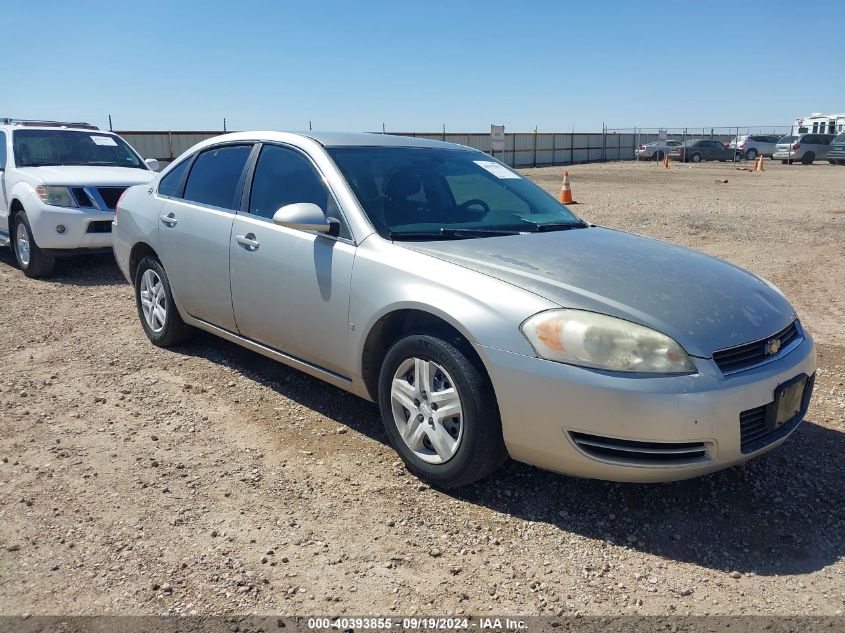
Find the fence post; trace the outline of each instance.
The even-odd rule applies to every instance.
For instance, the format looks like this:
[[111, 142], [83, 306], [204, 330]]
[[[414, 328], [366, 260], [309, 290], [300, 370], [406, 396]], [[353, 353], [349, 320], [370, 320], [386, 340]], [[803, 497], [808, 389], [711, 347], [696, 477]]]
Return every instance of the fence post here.
[[570, 165], [574, 163], [574, 126], [573, 126], [571, 131], [570, 142], [570, 159], [569, 163]]
[[533, 142], [533, 167], [537, 168], [537, 147], [538, 131], [537, 126], [535, 126]]
[[550, 164], [553, 165], [557, 164], [556, 163], [556, 138], [557, 134], [553, 132], [552, 137], [552, 155]]

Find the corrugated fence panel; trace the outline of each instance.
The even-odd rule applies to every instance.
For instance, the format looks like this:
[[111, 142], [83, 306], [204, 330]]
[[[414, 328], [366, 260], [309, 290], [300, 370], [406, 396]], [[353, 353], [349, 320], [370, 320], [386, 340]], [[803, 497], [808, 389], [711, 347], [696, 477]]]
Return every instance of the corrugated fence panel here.
[[[657, 140], [657, 133], [628, 132], [588, 133], [559, 132], [555, 133], [506, 133], [504, 152], [496, 152], [494, 157], [510, 165], [521, 168], [533, 166], [594, 162], [604, 160], [630, 160], [634, 158], [634, 149], [638, 146]], [[198, 143], [221, 133], [214, 131], [205, 132], [185, 131], [127, 131], [118, 133], [130, 143], [145, 158], [156, 158], [164, 165]], [[407, 132], [395, 134], [450, 142], [474, 148], [486, 153], [491, 154], [490, 134], [482, 132], [465, 133], [453, 132]], [[713, 134], [715, 140], [726, 141], [733, 137], [725, 134]], [[689, 134], [687, 138], [710, 138], [709, 134]], [[668, 138], [682, 140], [684, 135], [670, 134]]]

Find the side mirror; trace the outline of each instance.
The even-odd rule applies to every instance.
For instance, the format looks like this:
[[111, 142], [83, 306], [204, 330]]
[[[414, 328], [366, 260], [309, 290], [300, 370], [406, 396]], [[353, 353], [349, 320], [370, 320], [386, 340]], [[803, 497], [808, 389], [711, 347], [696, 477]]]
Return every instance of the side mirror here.
[[156, 159], [145, 159], [145, 164], [152, 170], [157, 172], [160, 168], [160, 164], [158, 160]]
[[278, 225], [289, 228], [307, 231], [315, 231], [328, 234], [331, 230], [331, 224], [323, 211], [318, 205], [311, 203], [295, 203], [284, 206], [277, 210], [273, 217], [273, 222]]

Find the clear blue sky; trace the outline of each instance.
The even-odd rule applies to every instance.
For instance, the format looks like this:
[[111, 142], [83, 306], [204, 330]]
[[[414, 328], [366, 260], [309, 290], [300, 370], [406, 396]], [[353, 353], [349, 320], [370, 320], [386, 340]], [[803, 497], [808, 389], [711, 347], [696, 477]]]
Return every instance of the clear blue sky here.
[[0, 0], [4, 57], [0, 67], [0, 116], [85, 120], [104, 126], [110, 113], [116, 129], [220, 129], [225, 116], [231, 129], [306, 129], [355, 130], [428, 131], [484, 131], [491, 122], [506, 124], [508, 131], [598, 129], [604, 121], [609, 127], [676, 126], [789, 125], [798, 114], [845, 111], [845, 83], [842, 79], [845, 45], [841, 25], [829, 16], [832, 5], [820, 5], [817, 12], [790, 2], [759, 0], [740, 2], [670, 0], [665, 2], [413, 0], [373, 1], [302, 0], [294, 2], [67, 1]]

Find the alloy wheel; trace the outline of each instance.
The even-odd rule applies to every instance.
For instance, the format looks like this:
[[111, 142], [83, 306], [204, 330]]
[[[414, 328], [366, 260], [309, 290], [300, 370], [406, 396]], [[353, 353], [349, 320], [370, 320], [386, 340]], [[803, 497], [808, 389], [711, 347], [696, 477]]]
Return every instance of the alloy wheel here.
[[157, 273], [151, 269], [147, 269], [142, 276], [140, 290], [140, 299], [143, 316], [149, 328], [156, 333], [160, 332], [165, 326], [167, 314], [167, 303], [165, 290], [161, 279]]
[[31, 249], [28, 231], [24, 222], [19, 222], [16, 234], [16, 246], [18, 258], [23, 267], [29, 267], [31, 256]]
[[418, 458], [428, 463], [435, 464], [445, 463], [456, 454], [463, 438], [463, 411], [460, 397], [453, 379], [443, 367], [429, 360], [413, 357], [402, 361], [395, 373], [391, 387], [391, 404], [394, 421], [402, 439]]

